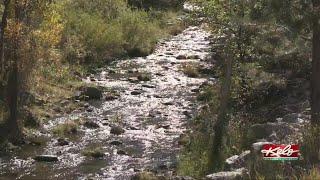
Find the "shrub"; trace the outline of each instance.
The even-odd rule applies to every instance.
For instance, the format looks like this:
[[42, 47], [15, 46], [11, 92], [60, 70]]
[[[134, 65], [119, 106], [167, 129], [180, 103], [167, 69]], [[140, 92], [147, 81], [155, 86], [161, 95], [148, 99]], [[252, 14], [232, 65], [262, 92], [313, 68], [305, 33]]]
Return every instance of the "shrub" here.
[[74, 122], [68, 121], [70, 122], [67, 122], [63, 124], [61, 124], [57, 126], [53, 129], [53, 133], [60, 136], [65, 136], [75, 134], [78, 132], [78, 125]]

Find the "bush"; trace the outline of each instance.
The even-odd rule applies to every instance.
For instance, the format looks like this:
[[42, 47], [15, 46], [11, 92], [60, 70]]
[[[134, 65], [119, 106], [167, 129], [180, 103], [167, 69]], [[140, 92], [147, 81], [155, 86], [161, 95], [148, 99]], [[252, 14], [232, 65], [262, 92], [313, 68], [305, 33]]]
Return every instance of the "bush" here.
[[77, 1], [67, 4], [65, 16], [66, 21], [63, 36], [64, 42], [63, 44], [66, 58], [71, 62], [89, 63], [94, 61], [109, 60], [113, 59], [117, 57], [122, 57], [127, 55], [132, 56], [144, 56], [150, 53], [153, 49], [161, 34], [160, 21], [151, 17], [150, 14], [142, 10], [136, 10], [132, 9], [123, 1], [115, 1], [105, 0], [94, 3], [85, 1], [81, 3]]

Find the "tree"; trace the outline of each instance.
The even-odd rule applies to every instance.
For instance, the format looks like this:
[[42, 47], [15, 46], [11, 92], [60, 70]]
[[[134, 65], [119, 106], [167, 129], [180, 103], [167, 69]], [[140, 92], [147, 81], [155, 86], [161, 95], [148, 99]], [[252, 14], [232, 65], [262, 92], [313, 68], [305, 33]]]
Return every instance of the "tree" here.
[[312, 1], [313, 7], [313, 15], [311, 23], [312, 23], [313, 36], [312, 39], [312, 68], [311, 87], [311, 99], [312, 119], [312, 124], [320, 126], [320, 1], [318, 0], [314, 0]]

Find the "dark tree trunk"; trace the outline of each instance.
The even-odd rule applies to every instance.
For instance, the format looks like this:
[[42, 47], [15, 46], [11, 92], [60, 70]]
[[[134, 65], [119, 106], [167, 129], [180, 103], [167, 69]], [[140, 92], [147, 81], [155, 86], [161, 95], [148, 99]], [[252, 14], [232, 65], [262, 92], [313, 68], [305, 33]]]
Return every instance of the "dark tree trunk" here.
[[8, 81], [8, 90], [7, 88], [8, 96], [8, 105], [10, 110], [10, 114], [9, 118], [7, 122], [8, 134], [8, 139], [12, 142], [16, 143], [20, 142], [21, 138], [21, 129], [19, 125], [18, 118], [18, 70], [17, 63], [14, 63], [12, 71], [10, 73]]
[[222, 80], [220, 96], [220, 106], [218, 115], [217, 120], [214, 127], [214, 133], [213, 146], [209, 159], [209, 167], [213, 169], [210, 170], [215, 171], [220, 170], [221, 167], [223, 162], [221, 154], [223, 146], [223, 138], [225, 133], [226, 127], [228, 124], [229, 120], [228, 115], [229, 107], [229, 103], [231, 92], [232, 69], [232, 61], [231, 57], [227, 54], [223, 66], [223, 71], [224, 75]]
[[312, 124], [316, 125], [320, 125], [320, 24], [319, 20], [320, 20], [319, 16], [320, 10], [320, 1], [318, 0], [314, 0], [313, 2], [314, 14], [312, 25], [313, 25], [313, 38], [312, 59], [312, 67], [311, 88], [311, 99], [312, 119]]
[[5, 30], [7, 26], [7, 21], [9, 9], [10, 0], [4, 0], [4, 11], [1, 19], [0, 32], [0, 78], [1, 81], [5, 73], [5, 59], [4, 55], [5, 39]]

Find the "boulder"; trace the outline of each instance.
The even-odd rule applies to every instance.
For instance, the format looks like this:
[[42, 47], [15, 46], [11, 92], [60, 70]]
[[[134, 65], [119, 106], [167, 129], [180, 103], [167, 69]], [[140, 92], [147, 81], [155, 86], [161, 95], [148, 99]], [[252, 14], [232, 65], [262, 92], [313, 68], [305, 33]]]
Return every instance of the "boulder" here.
[[41, 162], [55, 162], [59, 160], [57, 156], [51, 155], [39, 155], [35, 157], [34, 156], [34, 160]]
[[243, 168], [241, 168], [233, 171], [229, 171], [219, 172], [209, 175], [206, 176], [206, 179], [209, 180], [229, 180], [240, 179], [244, 179], [247, 175], [247, 171], [248, 173], [247, 169]]
[[245, 162], [248, 158], [250, 154], [250, 152], [252, 151], [248, 150], [243, 152], [239, 155], [235, 155], [226, 159], [225, 164], [226, 164], [226, 168], [230, 170], [237, 169], [241, 168], [245, 166]]

